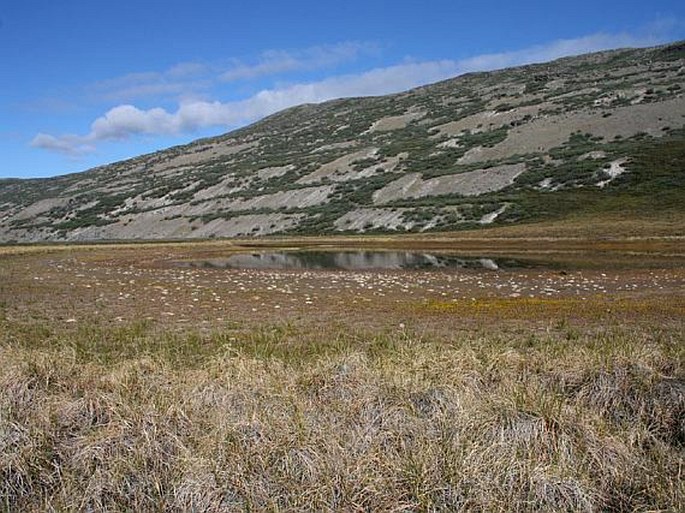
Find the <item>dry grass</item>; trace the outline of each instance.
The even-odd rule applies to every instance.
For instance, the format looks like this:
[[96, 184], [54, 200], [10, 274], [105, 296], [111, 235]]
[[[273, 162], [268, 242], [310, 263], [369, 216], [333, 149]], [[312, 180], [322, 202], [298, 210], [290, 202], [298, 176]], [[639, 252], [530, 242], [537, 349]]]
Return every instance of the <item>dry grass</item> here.
[[365, 333], [330, 328], [313, 333], [289, 324], [241, 334], [162, 333], [141, 322], [120, 329], [92, 326], [64, 334], [35, 324], [19, 326], [5, 320], [2, 328], [0, 356], [0, 488], [1, 508], [7, 511], [602, 511], [682, 510], [685, 503], [685, 347], [681, 333], [653, 328], [607, 330], [574, 336], [485, 334], [436, 340], [405, 331]]
[[488, 297], [469, 300], [445, 301], [432, 300], [422, 303], [417, 307], [426, 311], [466, 318], [472, 318], [484, 320], [496, 318], [500, 320], [518, 320], [525, 321], [542, 319], [573, 320], [581, 320], [586, 323], [607, 322], [614, 324], [618, 320], [625, 320], [630, 318], [656, 316], [665, 319], [680, 320], [685, 312], [685, 297], [676, 296], [667, 301], [662, 297], [622, 298], [609, 299], [604, 296], [597, 295], [587, 298], [562, 297], [552, 298], [514, 298]]

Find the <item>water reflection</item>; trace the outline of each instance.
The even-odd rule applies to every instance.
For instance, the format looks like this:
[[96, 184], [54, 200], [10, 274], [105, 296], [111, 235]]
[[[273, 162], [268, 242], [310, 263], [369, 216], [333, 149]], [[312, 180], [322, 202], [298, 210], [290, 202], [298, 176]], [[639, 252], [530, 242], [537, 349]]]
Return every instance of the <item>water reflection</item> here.
[[524, 268], [531, 267], [531, 263], [507, 258], [471, 257], [420, 252], [380, 251], [311, 251], [287, 252], [278, 252], [242, 253], [220, 258], [184, 262], [178, 264], [187, 267], [238, 269], [277, 269], [326, 270], [419, 269], [432, 270], [443, 269], [461, 269], [490, 270]]

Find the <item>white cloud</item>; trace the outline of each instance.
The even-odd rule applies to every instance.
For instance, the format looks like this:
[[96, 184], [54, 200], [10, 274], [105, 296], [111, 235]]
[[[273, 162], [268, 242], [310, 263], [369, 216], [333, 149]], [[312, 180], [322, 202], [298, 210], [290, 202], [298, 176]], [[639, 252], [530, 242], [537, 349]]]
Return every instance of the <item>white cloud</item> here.
[[[92, 123], [88, 134], [55, 136], [41, 133], [32, 140], [32, 146], [74, 155], [93, 150], [99, 141], [120, 140], [140, 134], [152, 135], [190, 133], [200, 128], [213, 127], [231, 128], [245, 124], [288, 107], [304, 103], [315, 103], [342, 97], [381, 95], [405, 90], [472, 71], [481, 71], [550, 60], [561, 57], [619, 47], [649, 46], [664, 41], [657, 36], [638, 37], [627, 34], [597, 34], [575, 39], [560, 40], [518, 51], [482, 55], [458, 61], [448, 60], [421, 62], [408, 62], [355, 74], [336, 76], [315, 82], [294, 84], [263, 90], [244, 100], [228, 102], [188, 101], [181, 103], [174, 113], [158, 107], [144, 110], [131, 105], [120, 105], [110, 110]], [[233, 67], [232, 75], [223, 79], [237, 80], [304, 66], [320, 66], [327, 62], [333, 62], [360, 51], [354, 45], [307, 50], [304, 57], [278, 52], [266, 55], [258, 65]], [[174, 68], [173, 74], [195, 77], [205, 70], [190, 64]], [[139, 85], [151, 78], [147, 75], [131, 75], [126, 80]]]
[[88, 134], [81, 136], [70, 134], [57, 137], [46, 134], [38, 134], [31, 143], [34, 147], [76, 154], [93, 147], [97, 142], [109, 140], [122, 140], [138, 134], [154, 135], [188, 133], [201, 128], [216, 126], [231, 127], [250, 122], [288, 107], [304, 103], [315, 103], [346, 96], [369, 96], [401, 91], [428, 82], [432, 82], [454, 75], [457, 69], [452, 61], [410, 63], [372, 70], [364, 73], [340, 76], [317, 82], [291, 85], [287, 87], [263, 90], [248, 99], [232, 102], [223, 102], [192, 101], [181, 103], [174, 113], [161, 108], [144, 110], [131, 105], [121, 105], [111, 109], [92, 123]]
[[156, 108], [144, 111], [130, 105], [122, 105], [112, 109], [92, 123], [89, 138], [93, 140], [124, 139], [133, 134], [163, 134], [175, 132], [174, 117], [161, 108]]
[[251, 108], [245, 110], [257, 113], [261, 110], [272, 112], [291, 106], [303, 103], [317, 103], [328, 100], [343, 97], [368, 96], [387, 94], [402, 91], [423, 84], [437, 81], [454, 75], [459, 70], [453, 61], [430, 61], [432, 62], [409, 63], [371, 70], [363, 73], [346, 75], [329, 78], [321, 81], [309, 83], [297, 84], [286, 87], [261, 91], [249, 100], [240, 103]]

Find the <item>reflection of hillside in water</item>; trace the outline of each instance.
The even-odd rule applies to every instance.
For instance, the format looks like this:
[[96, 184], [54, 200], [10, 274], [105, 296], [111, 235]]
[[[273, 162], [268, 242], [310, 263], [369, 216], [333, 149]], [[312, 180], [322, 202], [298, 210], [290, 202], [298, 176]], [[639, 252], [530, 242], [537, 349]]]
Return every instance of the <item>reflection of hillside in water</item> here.
[[227, 257], [187, 262], [178, 265], [193, 267], [238, 269], [334, 269], [353, 270], [376, 269], [475, 269], [490, 270], [531, 267], [531, 263], [505, 258], [471, 257], [426, 253], [390, 251], [339, 251], [335, 252], [311, 251], [299, 252], [269, 252], [246, 254], [237, 254]]

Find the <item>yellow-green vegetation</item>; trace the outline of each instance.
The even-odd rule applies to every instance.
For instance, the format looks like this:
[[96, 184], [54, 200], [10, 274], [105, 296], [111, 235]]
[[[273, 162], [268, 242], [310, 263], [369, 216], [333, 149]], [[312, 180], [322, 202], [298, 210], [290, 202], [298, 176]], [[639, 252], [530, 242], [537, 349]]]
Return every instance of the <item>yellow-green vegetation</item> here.
[[423, 303], [418, 307], [430, 312], [434, 312], [478, 318], [486, 318], [515, 319], [525, 321], [543, 318], [552, 319], [579, 319], [596, 322], [604, 320], [610, 321], [618, 315], [633, 316], [643, 316], [657, 315], [663, 318], [679, 319], [685, 311], [685, 297], [675, 297], [665, 302], [663, 298], [631, 299], [617, 299], [608, 301], [603, 295], [586, 299], [564, 298], [553, 299], [547, 298], [484, 298], [446, 302], [433, 300]]
[[[0, 511], [535, 511], [682, 511], [685, 507], [685, 276], [677, 240], [636, 241], [631, 255], [622, 253], [629, 241], [597, 241], [590, 249], [621, 266], [557, 269], [439, 272], [252, 271], [178, 268], [172, 262], [241, 250], [240, 243], [222, 243], [4, 248], [0, 263]], [[431, 242], [478, 250], [482, 241], [449, 241], [446, 236]], [[288, 248], [327, 243], [318, 240], [287, 240]], [[581, 242], [566, 240], [567, 248], [574, 256]], [[516, 244], [509, 238], [501, 243], [513, 252]], [[392, 248], [398, 241], [376, 239]]]

